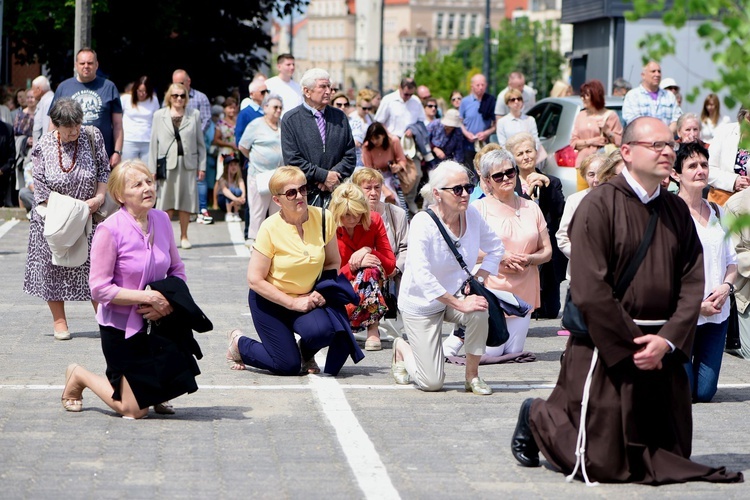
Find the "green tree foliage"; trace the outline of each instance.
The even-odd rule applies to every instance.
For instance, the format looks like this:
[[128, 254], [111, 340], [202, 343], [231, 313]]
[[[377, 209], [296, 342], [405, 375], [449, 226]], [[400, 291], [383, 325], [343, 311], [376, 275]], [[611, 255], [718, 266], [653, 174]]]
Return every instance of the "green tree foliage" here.
[[[187, 70], [195, 87], [211, 95], [222, 93], [247, 81], [261, 64], [262, 49], [270, 49], [271, 41], [266, 29], [266, 22], [276, 14], [287, 14], [308, 0], [216, 0], [209, 2], [193, 2], [179, 1], [146, 3], [116, 2], [93, 0], [92, 39], [100, 61], [100, 70], [120, 87], [142, 75], [152, 76], [161, 92], [170, 81], [173, 69], [182, 68]], [[73, 75], [73, 55], [75, 0], [5, 0], [3, 33], [11, 39], [11, 50], [20, 62], [40, 62], [47, 65], [54, 85]]]
[[[530, 22], [526, 17], [513, 20], [503, 20], [498, 29], [490, 35], [494, 43], [491, 48], [491, 82], [495, 93], [505, 87], [509, 74], [514, 71], [520, 71], [524, 73], [528, 82], [532, 82], [541, 96], [547, 95], [554, 82], [560, 78], [563, 66], [568, 62], [554, 47], [559, 45], [559, 29], [551, 23]], [[459, 42], [451, 55], [440, 58], [436, 52], [427, 53], [417, 62], [415, 76], [417, 83], [427, 85], [433, 93], [445, 98], [450, 93], [436, 92], [433, 86], [441, 89], [453, 85], [465, 94], [469, 92], [469, 84], [471, 76], [482, 71], [484, 56], [484, 43], [481, 37], [470, 37]]]
[[464, 94], [468, 93], [467, 73], [463, 64], [454, 55], [440, 56], [437, 51], [433, 51], [426, 54], [416, 62], [414, 80], [420, 85], [425, 85], [429, 87], [432, 95], [435, 97], [442, 97], [446, 102], [450, 102], [450, 95], [453, 90], [459, 90]]

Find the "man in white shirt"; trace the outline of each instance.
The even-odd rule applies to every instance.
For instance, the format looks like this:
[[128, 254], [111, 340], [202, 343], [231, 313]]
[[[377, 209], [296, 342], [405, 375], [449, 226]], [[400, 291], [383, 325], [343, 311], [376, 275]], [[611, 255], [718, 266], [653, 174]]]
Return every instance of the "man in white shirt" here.
[[32, 80], [31, 92], [36, 98], [38, 103], [34, 114], [33, 137], [35, 143], [45, 132], [49, 131], [50, 120], [48, 114], [55, 93], [51, 89], [49, 81], [45, 76], [41, 75]]
[[525, 114], [534, 106], [535, 102], [536, 91], [532, 87], [525, 85], [525, 77], [523, 73], [519, 72], [513, 72], [509, 75], [508, 86], [499, 93], [497, 97], [495, 111], [496, 119], [498, 120], [510, 112], [510, 111], [504, 100], [505, 94], [510, 88], [514, 88], [522, 92], [524, 103], [522, 113]]
[[277, 65], [278, 75], [266, 80], [266, 85], [271, 94], [279, 95], [282, 99], [283, 103], [282, 117], [289, 111], [302, 104], [302, 90], [299, 84], [292, 79], [295, 69], [295, 59], [292, 54], [286, 53], [278, 56], [277, 61]]
[[426, 117], [422, 103], [416, 95], [416, 85], [413, 79], [409, 78], [404, 78], [401, 82], [398, 90], [391, 93], [383, 97], [375, 117], [375, 121], [381, 122], [390, 133], [400, 138], [404, 136], [408, 137], [412, 137], [412, 132], [407, 130], [408, 126], [426, 119]]

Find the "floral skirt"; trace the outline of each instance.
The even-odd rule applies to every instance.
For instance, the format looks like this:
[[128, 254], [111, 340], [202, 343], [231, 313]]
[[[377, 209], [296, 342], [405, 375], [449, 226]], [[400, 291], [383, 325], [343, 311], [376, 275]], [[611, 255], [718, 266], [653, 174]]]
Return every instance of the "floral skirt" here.
[[387, 309], [384, 297], [382, 291], [384, 284], [384, 273], [381, 267], [369, 267], [358, 270], [355, 278], [351, 283], [355, 292], [359, 295], [360, 299], [359, 305], [348, 304], [346, 308], [353, 329], [360, 329], [365, 328], [380, 321], [385, 314]]

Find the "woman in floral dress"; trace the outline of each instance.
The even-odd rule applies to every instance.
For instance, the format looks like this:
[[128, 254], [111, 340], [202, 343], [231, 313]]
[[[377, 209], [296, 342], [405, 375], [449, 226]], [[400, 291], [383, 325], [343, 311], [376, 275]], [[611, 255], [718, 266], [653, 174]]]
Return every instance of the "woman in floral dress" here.
[[[90, 260], [77, 267], [58, 266], [52, 263], [52, 251], [43, 234], [45, 223], [42, 213], [52, 191], [86, 202], [89, 208], [89, 214], [94, 214], [104, 202], [109, 172], [109, 159], [105, 149], [103, 135], [94, 127], [81, 127], [83, 120], [83, 112], [80, 105], [72, 99], [64, 98], [56, 101], [50, 110], [49, 117], [55, 129], [43, 135], [30, 153], [33, 164], [34, 190], [36, 207], [31, 213], [28, 253], [24, 282], [24, 292], [43, 299], [48, 303], [54, 321], [54, 338], [67, 341], [70, 337], [64, 306], [64, 301], [84, 301], [91, 300], [89, 285]], [[89, 250], [96, 227], [95, 221], [88, 236]]]

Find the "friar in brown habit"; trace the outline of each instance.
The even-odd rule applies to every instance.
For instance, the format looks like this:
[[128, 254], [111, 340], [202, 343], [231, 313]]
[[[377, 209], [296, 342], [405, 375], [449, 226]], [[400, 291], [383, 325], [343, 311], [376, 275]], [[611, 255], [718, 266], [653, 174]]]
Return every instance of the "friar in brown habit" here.
[[[668, 127], [655, 118], [641, 117], [632, 122], [623, 133], [621, 152], [627, 170], [586, 195], [576, 212], [569, 229], [571, 245], [571, 297], [583, 315], [590, 334], [589, 338], [569, 337], [558, 381], [548, 400], [528, 399], [523, 403], [510, 449], [522, 466], [538, 466], [540, 450], [553, 466], [573, 477], [583, 477], [586, 481], [643, 483], [652, 485], [697, 480], [724, 482], [742, 482], [742, 474], [702, 465], [690, 460], [692, 440], [691, 394], [684, 364], [690, 355], [704, 288], [702, 248], [685, 202], [658, 185], [670, 174], [675, 157], [673, 137]], [[635, 276], [620, 300], [613, 297], [613, 289], [633, 258], [644, 235], [652, 209], [659, 213], [653, 240]]]

